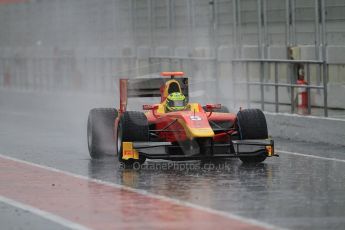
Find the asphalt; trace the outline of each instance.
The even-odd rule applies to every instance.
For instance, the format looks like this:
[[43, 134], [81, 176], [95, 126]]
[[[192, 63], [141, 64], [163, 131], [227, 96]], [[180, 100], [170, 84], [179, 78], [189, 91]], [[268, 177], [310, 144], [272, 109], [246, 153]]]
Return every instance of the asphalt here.
[[[88, 95], [81, 93], [26, 92], [18, 91], [0, 90], [0, 154], [27, 161], [55, 168], [72, 173], [147, 191], [156, 194], [253, 219], [279, 227], [290, 229], [345, 229], [345, 147], [306, 143], [289, 140], [276, 140], [276, 148], [281, 150], [280, 157], [267, 159], [264, 163], [253, 166], [246, 166], [236, 159], [229, 160], [212, 165], [194, 161], [185, 162], [149, 161], [140, 169], [134, 170], [122, 169], [115, 158], [111, 156], [101, 160], [91, 160], [88, 154], [86, 143], [86, 122], [89, 109], [95, 107], [107, 107], [116, 105], [115, 97], [99, 95]], [[65, 229], [56, 223], [46, 220], [39, 216], [0, 202], [0, 211], [1, 229], [33, 229], [43, 229], [45, 225], [52, 229]], [[321, 131], [316, 129], [310, 132]]]
[[5, 203], [0, 202], [0, 221], [2, 224], [1, 228], [11, 230], [22, 230], [29, 229], [42, 230], [46, 230], [48, 225], [50, 230], [63, 230], [67, 228], [56, 223], [52, 221], [45, 219], [37, 215], [33, 214], [28, 211], [15, 207], [9, 205]]

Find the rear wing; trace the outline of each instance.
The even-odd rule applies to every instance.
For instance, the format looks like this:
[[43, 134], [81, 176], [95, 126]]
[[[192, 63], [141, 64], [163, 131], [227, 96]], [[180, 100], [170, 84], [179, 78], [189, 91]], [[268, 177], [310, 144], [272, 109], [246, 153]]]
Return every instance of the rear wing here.
[[182, 93], [188, 98], [189, 91], [188, 88], [188, 78], [184, 77], [172, 78], [164, 78], [161, 77], [157, 78], [149, 78], [127, 79], [120, 79], [120, 112], [126, 111], [127, 103], [128, 98], [139, 97], [160, 97], [162, 102], [165, 98], [164, 92], [166, 92], [165, 87], [169, 81], [177, 81], [180, 87]]

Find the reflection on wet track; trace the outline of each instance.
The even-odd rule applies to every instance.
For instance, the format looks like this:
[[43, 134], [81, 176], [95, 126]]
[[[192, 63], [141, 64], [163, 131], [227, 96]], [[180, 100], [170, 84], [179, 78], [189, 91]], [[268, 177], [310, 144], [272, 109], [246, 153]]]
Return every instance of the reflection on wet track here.
[[[101, 161], [89, 160], [89, 176], [95, 178], [123, 184], [132, 187], [147, 190], [153, 193], [188, 201], [209, 207], [264, 221], [280, 226], [299, 229], [309, 229], [311, 225], [315, 228], [323, 229], [329, 227], [333, 229], [342, 228], [345, 224], [343, 218], [345, 211], [344, 190], [345, 192], [344, 178], [345, 172], [343, 163], [326, 162], [301, 157], [289, 156], [285, 155], [278, 159], [273, 159], [261, 164], [249, 166], [244, 165], [236, 159], [227, 161], [219, 164], [215, 164], [213, 169], [203, 167], [200, 162], [177, 163], [169, 163], [174, 165], [168, 170], [162, 169], [161, 162], [148, 162], [145, 168], [138, 170], [119, 169], [120, 167], [114, 159], [105, 159]], [[202, 168], [198, 170], [189, 170], [187, 165], [191, 168]]]
[[[345, 163], [340, 161], [333, 161], [281, 153], [279, 158], [271, 158], [260, 164], [249, 166], [243, 165], [238, 159], [232, 159], [221, 162], [208, 162], [192, 161], [184, 162], [150, 161], [144, 164], [142, 168], [133, 170], [123, 169], [114, 157], [110, 156], [100, 160], [91, 160], [88, 155], [86, 147], [85, 124], [88, 109], [101, 101], [83, 97], [87, 103], [80, 105], [81, 98], [59, 100], [65, 102], [54, 106], [49, 106], [50, 102], [55, 100], [52, 95], [43, 98], [38, 96], [19, 93], [14, 94], [9, 103], [0, 94], [0, 138], [1, 154], [101, 180], [151, 192], [151, 193], [177, 199], [217, 210], [239, 215], [284, 228], [299, 229], [345, 229]], [[278, 149], [312, 155], [344, 159], [345, 147], [340, 147], [301, 143], [283, 140], [277, 140], [276, 144]], [[31, 108], [23, 106], [29, 101], [34, 104]], [[78, 105], [78, 112], [72, 112]]]

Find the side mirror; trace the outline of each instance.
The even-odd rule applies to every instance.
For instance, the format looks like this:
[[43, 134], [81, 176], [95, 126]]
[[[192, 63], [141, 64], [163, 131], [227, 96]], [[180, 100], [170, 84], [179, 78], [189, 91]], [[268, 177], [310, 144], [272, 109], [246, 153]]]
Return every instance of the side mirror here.
[[160, 107], [157, 105], [149, 105], [145, 104], [147, 105], [143, 105], [143, 110], [156, 110]]
[[221, 104], [206, 104], [206, 109], [210, 111], [214, 110], [215, 109], [221, 109]]

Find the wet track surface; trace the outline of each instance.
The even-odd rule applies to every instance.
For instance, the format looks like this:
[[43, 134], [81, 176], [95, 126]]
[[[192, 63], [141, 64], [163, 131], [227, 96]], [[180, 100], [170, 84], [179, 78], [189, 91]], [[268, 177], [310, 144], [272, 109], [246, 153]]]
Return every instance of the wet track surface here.
[[[58, 96], [47, 93], [41, 94], [0, 91], [0, 154], [81, 175], [144, 190], [156, 194], [253, 219], [279, 227], [291, 229], [345, 229], [345, 147], [296, 142], [289, 140], [276, 140], [276, 148], [283, 151], [279, 158], [270, 158], [263, 163], [253, 166], [245, 166], [237, 158], [216, 164], [202, 163], [198, 161], [178, 162], [173, 163], [166, 161], [148, 161], [141, 169], [135, 170], [122, 169], [117, 160], [110, 156], [101, 160], [90, 160], [86, 144], [86, 121], [89, 108], [107, 106], [113, 104], [113, 98], [105, 98], [101, 96], [69, 95]], [[0, 219], [3, 224], [7, 220], [3, 229], [20, 229], [30, 225], [37, 229], [42, 229], [49, 224], [53, 230], [64, 228], [50, 221], [45, 220], [40, 217], [12, 207], [4, 203], [0, 203]], [[325, 157], [321, 158], [310, 157], [307, 155]], [[298, 153], [306, 155], [296, 155], [290, 153]]]

